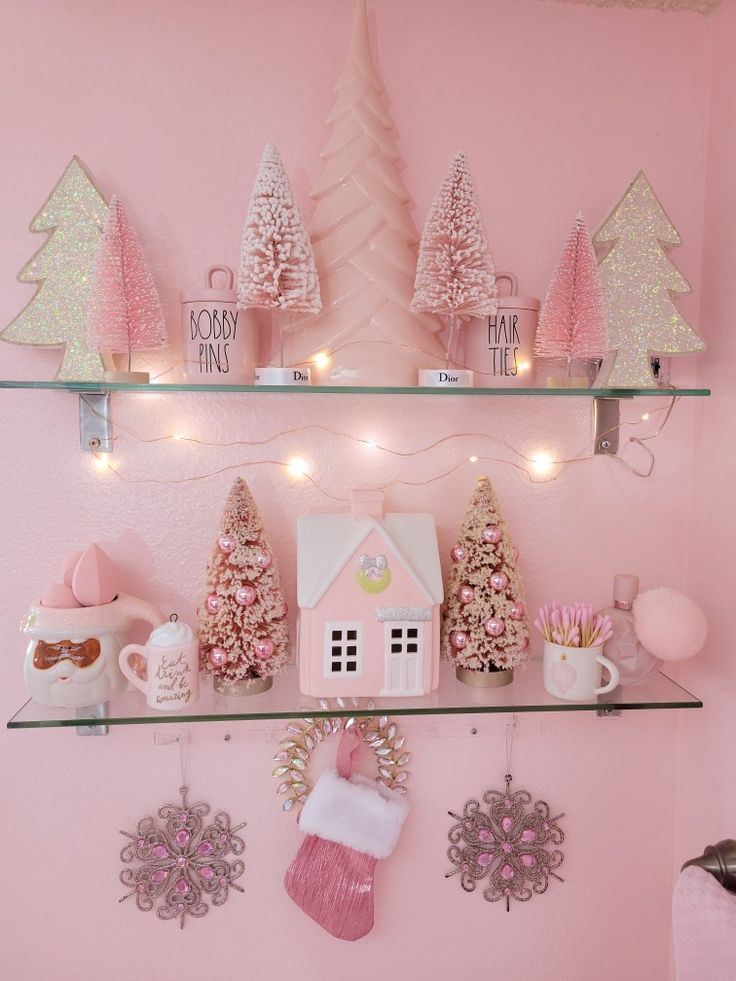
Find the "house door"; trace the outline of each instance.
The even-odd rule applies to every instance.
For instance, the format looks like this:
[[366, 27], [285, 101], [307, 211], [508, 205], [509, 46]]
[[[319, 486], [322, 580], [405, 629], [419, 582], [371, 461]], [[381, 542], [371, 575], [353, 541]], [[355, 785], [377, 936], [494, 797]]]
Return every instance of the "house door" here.
[[422, 624], [418, 622], [394, 622], [385, 623], [385, 683], [381, 695], [419, 695], [424, 693], [423, 676], [423, 659]]

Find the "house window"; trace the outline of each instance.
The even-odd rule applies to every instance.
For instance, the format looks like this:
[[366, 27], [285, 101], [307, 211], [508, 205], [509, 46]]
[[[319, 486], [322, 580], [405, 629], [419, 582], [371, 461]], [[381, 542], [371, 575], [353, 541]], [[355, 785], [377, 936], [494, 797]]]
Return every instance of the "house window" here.
[[329, 677], [348, 678], [361, 676], [362, 672], [363, 655], [362, 634], [362, 624], [355, 622], [348, 623], [330, 623], [326, 624], [325, 643], [325, 675]]

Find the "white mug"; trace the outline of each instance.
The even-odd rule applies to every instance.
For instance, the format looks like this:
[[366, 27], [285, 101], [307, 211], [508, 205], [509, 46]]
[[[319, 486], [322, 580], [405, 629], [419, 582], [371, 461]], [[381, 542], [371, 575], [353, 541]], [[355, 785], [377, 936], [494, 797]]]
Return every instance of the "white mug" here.
[[[146, 695], [147, 704], [152, 708], [162, 711], [174, 711], [189, 707], [197, 701], [199, 690], [198, 676], [199, 666], [198, 642], [191, 628], [184, 623], [171, 620], [156, 628], [151, 634], [145, 646], [130, 644], [123, 648], [119, 656], [120, 670], [132, 684]], [[131, 656], [135, 656], [141, 666], [137, 669], [131, 664]], [[142, 661], [145, 665], [145, 678], [141, 673]]]
[[[603, 646], [583, 648], [565, 646], [545, 641], [543, 657], [543, 675], [545, 688], [548, 693], [558, 698], [573, 701], [587, 701], [613, 690], [619, 683], [619, 670], [614, 663], [602, 655]], [[610, 675], [610, 680], [606, 685], [602, 685], [602, 671], [605, 666]]]

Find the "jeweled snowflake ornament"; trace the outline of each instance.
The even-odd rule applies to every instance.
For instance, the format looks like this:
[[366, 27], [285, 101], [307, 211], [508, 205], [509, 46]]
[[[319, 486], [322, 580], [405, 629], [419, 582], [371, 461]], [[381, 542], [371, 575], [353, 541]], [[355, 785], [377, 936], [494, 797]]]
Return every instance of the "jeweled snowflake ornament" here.
[[526, 791], [511, 792], [511, 775], [506, 775], [506, 791], [489, 790], [482, 796], [487, 810], [475, 798], [466, 802], [463, 815], [447, 812], [459, 822], [451, 828], [448, 837], [452, 844], [447, 854], [455, 868], [446, 877], [460, 873], [462, 889], [473, 892], [478, 882], [487, 879], [488, 885], [483, 894], [486, 900], [492, 902], [505, 899], [508, 912], [511, 898], [523, 902], [547, 890], [550, 878], [564, 881], [555, 871], [563, 862], [564, 855], [556, 846], [564, 842], [564, 833], [556, 823], [564, 816], [564, 812], [551, 818], [549, 804], [538, 799], [531, 806], [532, 795]]
[[134, 834], [121, 831], [130, 841], [121, 851], [122, 863], [140, 863], [121, 872], [120, 881], [132, 890], [118, 901], [134, 896], [139, 910], [147, 912], [155, 908], [157, 916], [163, 920], [178, 918], [183, 929], [186, 915], [201, 918], [210, 910], [203, 897], [208, 897], [213, 906], [220, 906], [228, 899], [230, 887], [242, 892], [242, 887], [235, 882], [244, 872], [244, 862], [228, 860], [227, 856], [243, 854], [246, 844], [236, 834], [246, 823], [231, 828], [229, 815], [221, 811], [217, 812], [211, 824], [205, 826], [203, 819], [210, 811], [209, 803], [199, 802], [191, 805], [187, 803], [187, 787], [182, 786], [179, 791], [182, 798], [181, 805], [165, 804], [157, 810], [163, 826], [149, 815], [141, 819]]

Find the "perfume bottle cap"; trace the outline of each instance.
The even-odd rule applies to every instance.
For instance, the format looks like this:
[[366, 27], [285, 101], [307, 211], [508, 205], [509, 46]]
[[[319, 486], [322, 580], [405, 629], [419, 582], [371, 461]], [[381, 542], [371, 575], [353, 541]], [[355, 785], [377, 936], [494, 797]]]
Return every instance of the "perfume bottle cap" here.
[[622, 609], [631, 609], [639, 591], [639, 580], [638, 576], [630, 574], [619, 574], [614, 576], [614, 591], [613, 596], [615, 607]]

